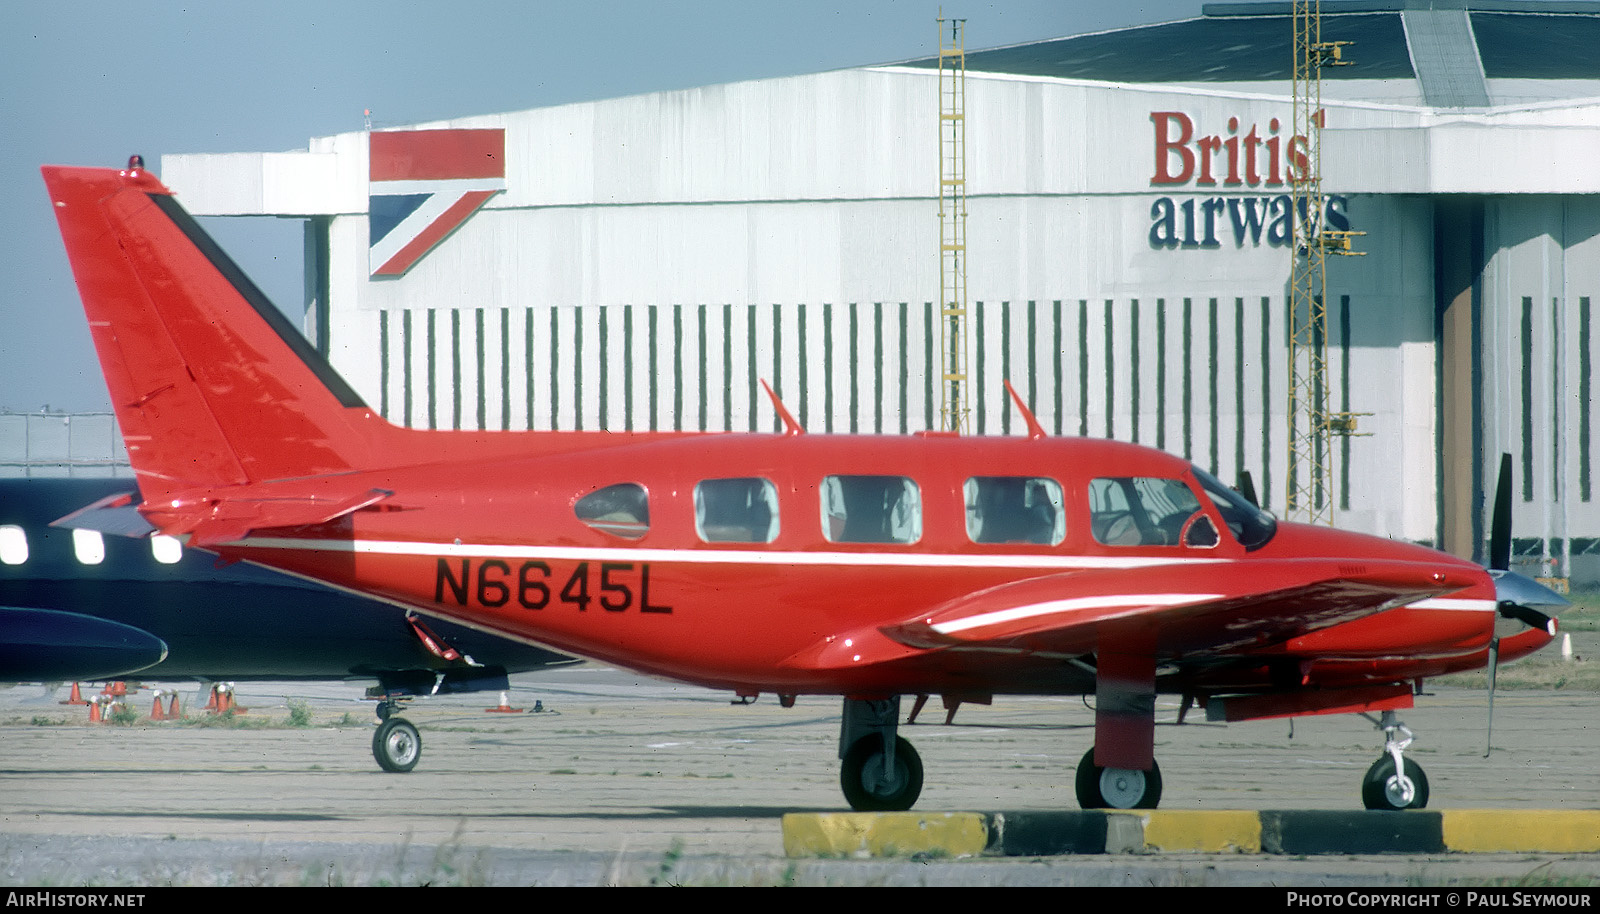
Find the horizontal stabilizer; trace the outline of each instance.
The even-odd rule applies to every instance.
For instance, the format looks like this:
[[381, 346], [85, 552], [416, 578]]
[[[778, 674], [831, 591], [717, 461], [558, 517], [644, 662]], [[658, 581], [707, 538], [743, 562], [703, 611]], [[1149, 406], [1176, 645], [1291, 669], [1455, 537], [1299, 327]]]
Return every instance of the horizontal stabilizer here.
[[211, 503], [208, 511], [191, 513], [192, 524], [163, 524], [163, 530], [172, 534], [189, 533], [191, 545], [201, 548], [241, 540], [253, 531], [270, 528], [308, 526], [324, 524], [393, 496], [391, 491], [373, 488], [342, 497], [311, 495], [257, 496], [245, 491]]
[[49, 526], [70, 529], [94, 530], [101, 533], [142, 539], [156, 530], [138, 511], [140, 500], [136, 490], [110, 495], [53, 522]]

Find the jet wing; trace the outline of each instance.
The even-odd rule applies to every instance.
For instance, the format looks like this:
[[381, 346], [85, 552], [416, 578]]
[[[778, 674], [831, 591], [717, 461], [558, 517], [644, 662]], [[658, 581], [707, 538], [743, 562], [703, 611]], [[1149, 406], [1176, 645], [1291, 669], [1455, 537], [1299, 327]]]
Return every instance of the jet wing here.
[[1176, 564], [1128, 570], [1088, 570], [1040, 577], [971, 594], [901, 623], [882, 627], [881, 632], [896, 644], [923, 649], [959, 649], [1080, 656], [1100, 649], [1102, 635], [1142, 630], [1139, 640], [1152, 644], [1158, 656], [1166, 659], [1210, 655], [1271, 645], [1326, 627], [1459, 589], [1469, 582], [1438, 573], [1438, 567], [1407, 562], [1344, 563], [1322, 560], [1251, 561], [1248, 573], [1228, 564]]

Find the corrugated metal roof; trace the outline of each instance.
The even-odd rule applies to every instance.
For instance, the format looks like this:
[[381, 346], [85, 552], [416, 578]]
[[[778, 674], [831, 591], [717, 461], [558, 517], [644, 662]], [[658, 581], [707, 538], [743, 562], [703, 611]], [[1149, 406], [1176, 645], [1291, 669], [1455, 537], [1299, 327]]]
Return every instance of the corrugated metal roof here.
[[[1419, 78], [1433, 103], [1445, 108], [1488, 104], [1481, 78], [1600, 78], [1600, 2], [1470, 2], [1466, 0], [1330, 0], [1322, 4], [1322, 40], [1352, 42], [1343, 54], [1351, 65], [1323, 69], [1324, 80]], [[1293, 38], [1291, 3], [1210, 3], [1201, 18], [1032, 42], [1000, 48], [967, 51], [968, 71], [1134, 83], [1191, 83], [1289, 80], [1292, 76]], [[937, 57], [907, 62], [911, 66], [937, 67]]]
[[1527, 14], [1476, 12], [1471, 17], [1484, 73], [1489, 78], [1595, 79], [1600, 77], [1600, 14]]
[[[1292, 76], [1292, 16], [1213, 16], [968, 52], [965, 60], [970, 71], [1136, 83], [1175, 83], [1289, 80]], [[1347, 53], [1353, 64], [1324, 70], [1324, 78], [1400, 79], [1414, 76], [1399, 12], [1323, 16], [1322, 40], [1355, 42]], [[937, 66], [937, 58], [912, 62], [913, 66]]]

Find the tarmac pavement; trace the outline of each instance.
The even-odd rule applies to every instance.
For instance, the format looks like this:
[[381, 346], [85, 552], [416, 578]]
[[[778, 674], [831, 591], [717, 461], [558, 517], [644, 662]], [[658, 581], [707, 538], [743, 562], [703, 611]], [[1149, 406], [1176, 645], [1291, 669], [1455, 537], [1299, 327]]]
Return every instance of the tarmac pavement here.
[[[772, 696], [738, 707], [724, 695], [587, 665], [516, 677], [509, 702], [523, 713], [486, 713], [493, 696], [458, 696], [418, 701], [403, 714], [421, 728], [422, 762], [410, 774], [384, 774], [371, 758], [372, 709], [355, 683], [239, 683], [240, 720], [271, 720], [273, 727], [87, 724], [85, 709], [58, 705], [68, 692], [26, 685], [0, 691], [0, 880], [8, 885], [313, 884], [825, 884], [938, 885], [1126, 884], [1431, 885], [1502, 878], [1600, 882], [1600, 854], [1532, 853], [1288, 857], [1259, 854], [1107, 854], [1036, 858], [838, 860], [785, 856], [782, 817], [788, 813], [832, 814], [847, 809], [838, 786], [838, 699], [804, 698], [786, 710]], [[1402, 716], [1418, 736], [1411, 752], [1432, 781], [1431, 809], [1598, 810], [1600, 800], [1600, 694], [1502, 691], [1496, 698], [1494, 751], [1485, 759], [1485, 698], [1480, 692], [1442, 689]], [[1165, 782], [1162, 810], [1359, 810], [1359, 780], [1382, 744], [1382, 734], [1360, 717], [1347, 715], [1237, 724], [1173, 723], [1177, 706], [1163, 703], [1156, 747]], [[1081, 698], [1005, 698], [990, 706], [964, 706], [950, 726], [934, 700], [916, 725], [901, 728], [923, 757], [927, 780], [917, 812], [1072, 811], [1072, 771], [1092, 741], [1093, 715]], [[309, 703], [313, 727], [285, 728], [290, 699]], [[181, 687], [186, 712], [204, 701], [192, 684]], [[128, 701], [143, 717], [154, 700], [143, 692]]]

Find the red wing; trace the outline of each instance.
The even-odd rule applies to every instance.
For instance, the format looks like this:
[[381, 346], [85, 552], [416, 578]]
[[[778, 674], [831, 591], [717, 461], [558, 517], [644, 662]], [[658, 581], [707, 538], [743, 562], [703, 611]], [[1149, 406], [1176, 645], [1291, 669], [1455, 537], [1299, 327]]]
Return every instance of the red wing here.
[[915, 619], [881, 628], [884, 635], [904, 646], [925, 649], [980, 649], [1079, 656], [1097, 650], [1100, 637], [1107, 629], [1147, 629], [1161, 658], [1209, 654], [1270, 645], [1326, 627], [1455, 590], [1462, 585], [1437, 581], [1434, 566], [1405, 562], [1363, 562], [1359, 566], [1322, 560], [1253, 560], [1245, 563], [1177, 564], [1131, 570], [1095, 570], [1053, 575], [990, 589], [959, 599]]

